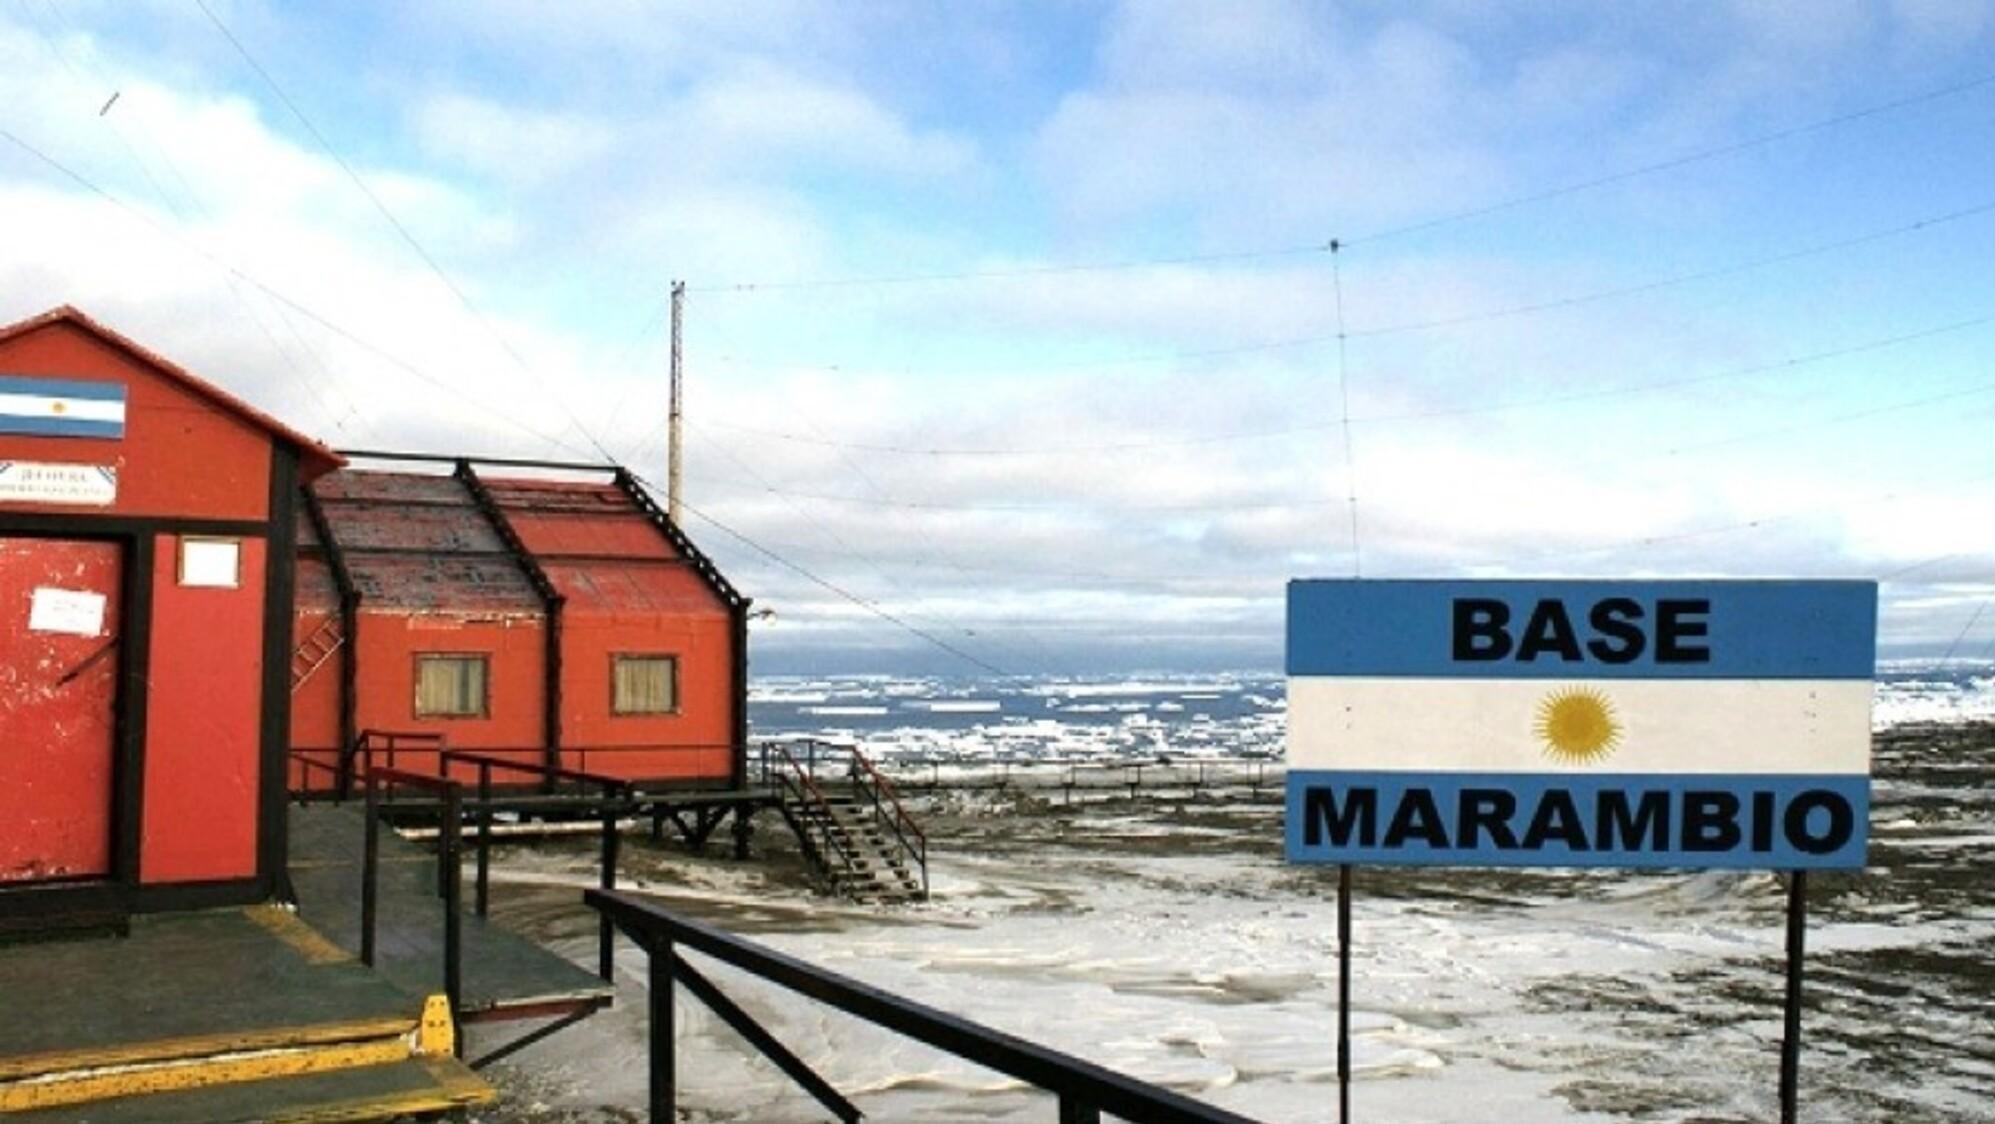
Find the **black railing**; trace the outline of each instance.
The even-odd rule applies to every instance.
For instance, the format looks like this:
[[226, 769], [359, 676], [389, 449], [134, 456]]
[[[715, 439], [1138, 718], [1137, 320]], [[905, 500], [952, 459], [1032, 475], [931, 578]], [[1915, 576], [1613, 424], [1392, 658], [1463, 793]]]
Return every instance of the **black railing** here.
[[[336, 793], [339, 785], [339, 768], [337, 764], [311, 756], [316, 752], [330, 753], [337, 760], [338, 754], [334, 751], [293, 750], [288, 752], [288, 759], [295, 782], [289, 785], [292, 798], [301, 802], [317, 794], [331, 795]], [[323, 775], [328, 783], [322, 786], [313, 784], [314, 775]]]
[[822, 835], [833, 845], [824, 859], [836, 857], [845, 869], [825, 868], [835, 884], [839, 876], [857, 872], [855, 855], [831, 810], [829, 791], [845, 786], [852, 804], [870, 816], [882, 839], [892, 841], [894, 854], [889, 857], [895, 875], [913, 867], [916, 881], [902, 884], [925, 900], [929, 892], [925, 832], [901, 804], [895, 784], [855, 745], [805, 739], [791, 742], [772, 741], [761, 744], [763, 781], [776, 789], [786, 805], [799, 805], [813, 817], [808, 825], [793, 824], [809, 853], [812, 841], [805, 834]]
[[[438, 891], [443, 903], [443, 948], [445, 992], [454, 1023], [460, 1022], [463, 1009], [461, 887], [461, 823], [460, 786], [446, 779], [387, 767], [370, 767], [364, 775], [365, 826], [361, 894], [360, 957], [363, 964], [374, 967], [377, 943], [380, 812], [383, 790], [401, 784], [439, 793], [442, 801], [438, 850]], [[454, 1036], [458, 1056], [462, 1057], [463, 1035]]]
[[[467, 765], [476, 769], [474, 910], [480, 918], [488, 916], [490, 868], [494, 807], [493, 772], [508, 771], [536, 777], [548, 787], [565, 780], [601, 789], [597, 800], [600, 823], [600, 889], [615, 889], [621, 837], [618, 819], [631, 810], [629, 781], [586, 772], [515, 761], [465, 751], [445, 750], [438, 756], [438, 774], [447, 778], [453, 765]], [[599, 918], [599, 977], [608, 982], [613, 976], [613, 928], [607, 918]], [[446, 809], [446, 822], [453, 817]]]
[[[672, 743], [563, 744], [560, 767], [635, 782], [640, 781], [657, 790], [684, 788], [705, 791], [735, 787], [732, 763], [745, 754], [735, 743], [723, 742]], [[370, 761], [389, 766], [431, 772], [437, 755], [450, 747], [443, 735], [418, 731], [363, 730], [348, 749], [331, 744], [293, 746], [289, 754], [295, 766], [291, 796], [302, 801], [342, 799], [337, 783], [330, 783], [321, 763], [350, 768], [351, 778], [357, 781]], [[495, 757], [508, 757], [546, 767], [545, 747], [537, 743], [466, 746], [466, 751]]]
[[650, 965], [650, 1120], [663, 1123], [675, 1119], [677, 1072], [674, 1050], [674, 981], [679, 982], [779, 1066], [841, 1121], [858, 1121], [862, 1114], [682, 958], [679, 949], [690, 949], [889, 1030], [1055, 1094], [1061, 1124], [1092, 1124], [1105, 1114], [1156, 1124], [1252, 1124], [1251, 1119], [1136, 1079], [1088, 1061], [879, 989], [690, 919], [624, 892], [589, 890], [584, 899], [648, 953]]
[[777, 791], [780, 812], [797, 836], [808, 864], [822, 875], [832, 890], [856, 876], [861, 867], [848, 836], [839, 828], [827, 797], [814, 776], [815, 760], [808, 768], [782, 745], [766, 746], [763, 767], [765, 781]]
[[[972, 758], [899, 755], [877, 761], [877, 767], [903, 794], [955, 790], [1013, 790], [1062, 793], [1069, 797], [1122, 790], [1132, 798], [1148, 791], [1202, 793], [1247, 790], [1254, 795], [1280, 795], [1285, 765], [1279, 757], [1242, 754], [1222, 756], [1153, 755], [1149, 756], [1044, 756], [1012, 754]], [[806, 738], [789, 741], [807, 765], [821, 760], [829, 765], [840, 762], [849, 746]]]
[[790, 805], [798, 805], [813, 816], [808, 826], [791, 823], [810, 853], [813, 837], [821, 836], [833, 845], [819, 859], [838, 858], [839, 866], [825, 866], [835, 888], [839, 877], [858, 873], [858, 855], [846, 840], [830, 808], [830, 791], [846, 786], [853, 806], [870, 816], [883, 841], [891, 838], [895, 853], [888, 856], [894, 877], [913, 867], [912, 880], [902, 880], [902, 885], [928, 899], [928, 835], [901, 804], [895, 785], [857, 746], [803, 738], [793, 743], [762, 742], [762, 783], [774, 788], [786, 807], [783, 814], [790, 818]]
[[929, 893], [925, 832], [903, 807], [892, 782], [877, 769], [871, 759], [854, 746], [851, 751], [852, 781], [855, 789], [862, 799], [869, 801], [874, 819], [884, 832], [891, 832], [898, 843], [902, 853], [912, 859], [919, 872], [921, 898], [926, 899]]

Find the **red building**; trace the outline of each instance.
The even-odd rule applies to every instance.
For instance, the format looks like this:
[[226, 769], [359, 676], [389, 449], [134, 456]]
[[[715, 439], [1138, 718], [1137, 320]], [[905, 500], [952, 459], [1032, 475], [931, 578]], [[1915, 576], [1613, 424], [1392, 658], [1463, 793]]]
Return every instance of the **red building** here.
[[97, 918], [153, 909], [252, 902], [271, 897], [285, 868], [285, 759], [289, 729], [294, 537], [300, 488], [341, 464], [336, 454], [69, 307], [0, 329], [0, 926], [45, 923], [49, 917]]
[[[304, 494], [299, 516], [292, 741], [299, 757], [318, 762], [293, 774], [296, 787], [330, 788], [346, 747], [371, 730], [439, 736], [452, 748], [648, 782], [647, 787], [741, 788], [745, 780], [745, 623], [748, 604], [623, 469], [355, 454], [355, 459], [401, 462], [396, 471], [343, 470], [320, 477]], [[404, 767], [434, 768], [418, 754]]]

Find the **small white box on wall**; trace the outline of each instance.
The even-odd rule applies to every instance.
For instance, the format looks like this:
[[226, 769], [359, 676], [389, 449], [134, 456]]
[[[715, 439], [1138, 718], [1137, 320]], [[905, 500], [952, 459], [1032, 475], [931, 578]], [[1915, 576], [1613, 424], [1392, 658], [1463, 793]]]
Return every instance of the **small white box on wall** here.
[[238, 588], [241, 583], [241, 544], [239, 539], [190, 536], [182, 536], [179, 546], [179, 584], [184, 587], [211, 588]]

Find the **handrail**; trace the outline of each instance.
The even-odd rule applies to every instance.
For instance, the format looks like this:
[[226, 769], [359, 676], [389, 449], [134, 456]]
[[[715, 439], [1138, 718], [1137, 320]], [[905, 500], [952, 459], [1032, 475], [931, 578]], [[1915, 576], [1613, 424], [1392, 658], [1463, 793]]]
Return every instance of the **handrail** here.
[[[825, 800], [821, 790], [816, 788], [819, 749], [829, 750], [844, 762], [855, 800], [862, 799], [869, 804], [872, 817], [884, 835], [891, 835], [900, 852], [919, 869], [920, 895], [925, 899], [929, 893], [925, 832], [900, 802], [896, 787], [857, 746], [821, 741], [817, 739], [805, 739], [797, 742], [763, 741], [763, 768], [765, 784], [781, 773], [770, 768], [771, 758], [781, 758], [799, 776], [812, 784], [814, 797], [821, 802]], [[807, 764], [801, 763], [790, 749], [791, 744], [804, 747]], [[840, 856], [850, 861], [849, 851]]]
[[440, 772], [446, 762], [457, 762], [527, 773], [541, 777], [600, 785], [608, 789], [623, 790], [633, 787], [635, 783], [628, 779], [589, 771], [504, 759], [485, 752], [469, 750], [445, 749], [440, 753]]
[[[835, 850], [846, 871], [858, 870], [857, 856], [852, 853], [849, 843], [830, 830], [831, 815], [829, 802], [813, 776], [783, 746], [772, 746], [789, 765], [790, 773], [777, 771], [773, 778], [787, 790], [796, 793], [798, 801], [814, 806], [820, 812], [820, 820], [815, 832], [830, 849]], [[799, 837], [809, 847], [814, 849], [818, 846], [807, 837], [812, 833], [799, 829]], [[828, 867], [825, 856], [818, 854], [817, 859], [820, 866]], [[788, 818], [786, 807], [783, 814]]]
[[[920, 870], [922, 898], [927, 899], [929, 892], [925, 832], [904, 809], [892, 783], [856, 745], [850, 750], [854, 771], [854, 784], [872, 799], [875, 820], [892, 831], [903, 852], [914, 858]], [[893, 813], [888, 815], [881, 799], [883, 794]], [[870, 786], [861, 783], [860, 777], [862, 773], [873, 782]], [[911, 830], [916, 841], [910, 844], [907, 835]]]
[[[477, 768], [477, 829], [475, 839], [475, 913], [482, 918], [488, 916], [493, 803], [492, 774], [495, 769], [509, 770], [543, 778], [550, 787], [556, 779], [571, 779], [603, 787], [598, 810], [601, 821], [600, 888], [614, 890], [621, 839], [618, 818], [629, 809], [632, 784], [622, 779], [535, 763], [513, 761], [473, 752], [445, 749], [439, 753], [438, 774], [446, 780], [452, 763], [470, 764]], [[613, 929], [607, 918], [599, 918], [599, 977], [607, 982], [613, 978]]]
[[[339, 781], [339, 767], [335, 764], [312, 757], [311, 753], [325, 751], [301, 750], [293, 749], [286, 752], [287, 764], [300, 768], [298, 788], [290, 792], [291, 797], [301, 803], [310, 798], [314, 791], [311, 784], [311, 778], [315, 769], [331, 776], [332, 784], [320, 791], [336, 795]], [[287, 787], [290, 773], [287, 768]]]
[[623, 892], [588, 890], [584, 900], [645, 949], [651, 958], [650, 1117], [655, 1123], [674, 1120], [676, 1093], [672, 981], [695, 975], [673, 946], [684, 945], [777, 985], [903, 1035], [1056, 1094], [1061, 1122], [1099, 1122], [1102, 1112], [1153, 1124], [1253, 1124], [1250, 1118], [1213, 1106], [1079, 1058], [863, 983], [672, 912], [656, 904]]
[[399, 769], [398, 754], [405, 749], [413, 753], [441, 753], [447, 749], [445, 734], [427, 731], [410, 731], [367, 728], [357, 734], [354, 743], [346, 750], [345, 759], [351, 776], [351, 759], [360, 758], [363, 764], [363, 771], [374, 768], [374, 755], [378, 752], [384, 755], [389, 769]]
[[[438, 852], [439, 892], [444, 904], [444, 968], [445, 992], [453, 1021], [459, 1021], [463, 1008], [462, 965], [460, 785], [449, 780], [387, 767], [368, 768], [365, 775], [364, 844], [361, 895], [360, 960], [371, 968], [375, 963], [378, 904], [380, 806], [382, 789], [399, 783], [442, 792], [443, 803]], [[463, 1052], [463, 1035], [454, 1035], [454, 1049], [460, 1058]]]

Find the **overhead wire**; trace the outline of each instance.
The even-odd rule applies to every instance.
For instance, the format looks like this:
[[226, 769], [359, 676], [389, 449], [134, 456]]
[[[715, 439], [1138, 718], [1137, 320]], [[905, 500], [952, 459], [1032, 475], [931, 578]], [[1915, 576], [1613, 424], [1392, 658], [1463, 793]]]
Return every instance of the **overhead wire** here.
[[[205, 0], [193, 2], [251, 70], [300, 124], [401, 240], [410, 249], [520, 371], [529, 386], [538, 386], [539, 379], [531, 365], [484, 311], [384, 201], [220, 17]], [[553, 397], [578, 433], [595, 445], [593, 437], [559, 395]]]
[[[1735, 260], [1710, 267], [1658, 277], [1636, 283], [1574, 293], [1470, 313], [1367, 327], [1348, 327], [1340, 336], [1344, 339], [1364, 339], [1443, 330], [1590, 305], [1738, 275], [1923, 232], [1995, 212], [1995, 199], [1889, 226], [1770, 254]], [[1004, 368], [1007, 373], [1047, 373], [1165, 365], [1313, 347], [1338, 342], [1340, 333], [1332, 332], [1198, 349], [1184, 349], [1110, 358], [1034, 364], [1025, 368]], [[856, 363], [788, 363], [736, 359], [746, 369], [767, 371], [808, 370], [842, 372], [857, 367]], [[921, 368], [925, 375], [976, 375], [993, 373], [989, 364], [977, 367]]]
[[[76, 185], [133, 219], [249, 285], [362, 350], [420, 380], [450, 393], [482, 412], [554, 447], [585, 456], [609, 455], [590, 435], [593, 450], [583, 449], [561, 437], [522, 420], [414, 364], [267, 283], [160, 222], [1, 124], [0, 137]], [[905, 621], [878, 604], [856, 594], [787, 559], [706, 512], [682, 501], [682, 507], [754, 552], [921, 639], [992, 674], [1005, 675], [1002, 669]], [[643, 481], [656, 493], [664, 490], [647, 480]]]
[[[893, 579], [886, 572], [886, 563], [854, 547], [835, 531], [826, 526], [807, 510], [794, 501], [812, 497], [807, 494], [777, 488], [743, 459], [725, 446], [716, 445], [724, 455], [741, 467], [754, 480], [753, 484], [745, 485], [751, 492], [770, 495], [782, 500], [807, 523], [844, 549], [835, 552], [845, 558], [865, 563], [884, 581], [891, 583]], [[972, 639], [978, 635], [975, 631], [957, 622], [929, 619], [925, 623], [938, 624]], [[878, 604], [842, 587], [837, 590], [839, 596], [872, 610]], [[641, 440], [650, 440], [665, 428], [666, 423], [661, 422], [652, 427]], [[776, 545], [763, 544], [762, 549], [772, 554], [779, 553]], [[794, 553], [798, 548], [793, 544], [782, 545], [782, 552]], [[986, 661], [981, 665], [987, 669], [996, 665]], [[834, 588], [823, 581], [817, 581], [823, 588]], [[740, 532], [727, 528], [728, 533], [739, 536]], [[703, 519], [710, 518], [701, 512], [694, 512]], [[630, 463], [634, 458], [626, 457], [621, 463]], [[917, 620], [924, 620], [923, 616], [909, 615]]]
[[[417, 369], [403, 361], [395, 360], [386, 353], [351, 334], [334, 326], [324, 318], [281, 296], [276, 294], [260, 282], [250, 281], [273, 299], [278, 300], [311, 319], [353, 343], [380, 356], [413, 373], [420, 373]], [[1842, 120], [1853, 120], [1859, 117], [1876, 114], [1901, 105], [1909, 105], [1921, 101], [1943, 96], [1950, 91], [1939, 91], [1917, 98], [1905, 99], [1858, 113], [1846, 115], [1842, 118], [1834, 119], [1830, 121], [1783, 131], [1777, 134], [1770, 135], [1767, 139], [1777, 139], [1781, 136], [1785, 136], [1807, 131], [1812, 128], [1821, 128], [1838, 122]], [[1619, 179], [1638, 174], [1643, 174], [1644, 170], [1638, 169], [1633, 171], [1599, 179], [1595, 181], [1591, 181], [1587, 184], [1575, 185], [1569, 188], [1551, 192], [1541, 193], [1537, 196], [1517, 200], [1482, 209], [1473, 213], [1464, 213], [1462, 217], [1474, 217], [1474, 214], [1489, 213], [1494, 210], [1501, 209], [1511, 206], [1519, 206], [1526, 202], [1534, 201], [1540, 198], [1553, 198], [1560, 194], [1568, 193], [1571, 191], [1582, 190], [1586, 187], [1603, 183], [1614, 182]], [[25, 144], [19, 137], [0, 128], [0, 135], [20, 146], [28, 149], [31, 154], [41, 158], [59, 171], [74, 178], [79, 178], [72, 172], [65, 167], [50, 159], [40, 152]], [[447, 276], [443, 274], [441, 269], [418, 244], [416, 246], [418, 253], [423, 255], [433, 269], [437, 271], [444, 281], [457, 293], [461, 300], [466, 300], [467, 308], [482, 319], [482, 314], [477, 313], [475, 306], [471, 306], [462, 291]], [[695, 510], [695, 514], [703, 520], [713, 525], [727, 534], [741, 541], [746, 545], [754, 546], [758, 551], [763, 549], [744, 536], [716, 520], [706, 513]], [[1402, 233], [1408, 233], [1416, 229], [1423, 229], [1429, 226], [1436, 225], [1440, 222], [1453, 220], [1444, 219], [1415, 226], [1411, 226], [1395, 231], [1387, 231], [1367, 236], [1365, 240], [1374, 240]], [[846, 591], [840, 590], [835, 584], [827, 582], [819, 578], [812, 577], [812, 579], [829, 590], [839, 593], [839, 595], [863, 605], [865, 601]], [[1648, 170], [1658, 170], [1665, 167], [1678, 166], [1704, 157], [1692, 156], [1652, 166]], [[771, 553], [769, 555], [770, 559], [797, 571], [807, 577], [811, 577], [807, 572]], [[594, 437], [589, 432], [586, 427], [581, 425], [578, 419], [574, 419], [571, 413], [571, 420], [585, 439], [595, 443]], [[1299, 247], [1277, 252], [1288, 253], [1320, 252], [1326, 247]], [[1067, 267], [1072, 269], [1091, 268], [1125, 268], [1129, 266], [1125, 264], [1108, 263], [1089, 266], [1083, 266]], [[893, 621], [909, 631], [918, 635], [923, 635], [920, 630], [913, 628], [891, 616], [881, 612], [879, 613], [885, 619]], [[98, 194], [130, 212], [137, 214], [129, 206], [100, 190], [96, 190]], [[227, 30], [208, 8], [206, 4], [197, 0], [203, 10], [222, 30], [224, 34], [228, 34]], [[1990, 81], [1995, 81], [1995, 75], [1974, 82], [1961, 85], [1956, 89], [1966, 89], [1983, 85]], [[506, 419], [529, 433], [534, 433], [539, 436], [546, 436], [542, 434], [537, 434], [535, 430], [507, 416]], [[1742, 146], [1736, 145], [1713, 151], [1710, 155], [1716, 155], [1731, 151], [1735, 151]], [[262, 69], [256, 65], [253, 59], [249, 59], [246, 51], [237, 43], [237, 49], [245, 54], [245, 58], [262, 74]], [[1241, 255], [1205, 255], [1198, 260], [1215, 260], [1221, 257], [1229, 257]], [[359, 181], [358, 176], [348, 167], [348, 173], [354, 177], [364, 191], [366, 190], [364, 182]], [[947, 648], [947, 644], [940, 644], [935, 637], [923, 636], [932, 643], [938, 643], [938, 646]], [[233, 276], [247, 277], [233, 268], [221, 263], [230, 270]], [[978, 661], [973, 657], [961, 652], [956, 652], [957, 655], [962, 656], [974, 663]], [[499, 341], [510, 353], [511, 349], [502, 336], [497, 336]], [[220, 259], [202, 252], [202, 256], [212, 261], [220, 262]], [[1758, 526], [1764, 524], [1765, 520], [1757, 520], [1744, 526]], [[514, 360], [521, 363], [524, 370], [524, 362], [517, 354], [513, 353]], [[564, 441], [554, 438], [555, 443], [573, 448]], [[1645, 542], [1666, 541], [1666, 538], [1641, 540]], [[387, 217], [400, 229], [400, 224], [394, 220], [391, 213]], [[984, 665], [986, 669], [1002, 674], [989, 665]], [[406, 238], [412, 238], [403, 227], [402, 232]], [[1414, 330], [1410, 327], [1402, 327], [1397, 330]], [[433, 380], [440, 386], [447, 385], [438, 380]], [[1854, 244], [1856, 240], [1849, 240], [1844, 244]], [[1508, 313], [1499, 313], [1496, 315], [1520, 313], [1513, 311]], [[1340, 339], [1346, 334], [1340, 331], [1338, 335]], [[862, 281], [849, 281], [844, 283], [862, 283]], [[1514, 405], [1508, 405], [1500, 408], [1514, 408]], [[269, 79], [267, 74], [262, 75], [268, 83]], [[295, 106], [291, 106], [294, 113], [298, 111]], [[230, 40], [234, 41], [234, 35], [229, 35]], [[378, 198], [375, 201], [378, 207], [380, 204]], [[337, 161], [344, 166], [344, 160]], [[1812, 252], [1826, 252], [1821, 249]], [[490, 407], [481, 407], [490, 411]], [[1881, 237], [1886, 235], [1880, 234], [1875, 237]], [[598, 442], [597, 449], [602, 448]], [[316, 135], [317, 129], [312, 130]], [[278, 96], [282, 97], [281, 90]], [[288, 99], [284, 99], [288, 105]], [[86, 186], [90, 186], [85, 180]], [[368, 194], [372, 196], [371, 190]], [[309, 129], [309, 122], [306, 123]], [[914, 277], [907, 280], [914, 280]]]
[[[103, 87], [115, 90], [95, 116], [106, 124], [166, 211], [185, 222], [187, 214], [167, 189], [118, 119], [109, 112], [120, 100], [123, 90], [100, 68], [95, 68]], [[344, 411], [334, 406], [324, 389], [308, 378], [297, 379], [320, 406], [332, 428], [347, 433], [347, 422], [360, 417], [358, 408], [336, 380], [332, 380], [322, 358], [279, 311], [277, 317], [308, 356], [316, 363], [334, 392], [346, 402]], [[224, 273], [220, 278], [285, 368], [300, 375], [303, 366], [269, 328], [258, 309], [234, 278]], [[87, 84], [86, 79], [63, 47], [34, 14], [28, 0], [21, 0], [19, 7], [52, 56], [80, 87]], [[171, 152], [161, 145], [157, 153], [197, 216], [205, 220], [209, 212]], [[75, 35], [76, 31], [59, 5], [50, 0], [42, 0], [48, 14]]]
[[[770, 549], [694, 504], [686, 502], [682, 495], [680, 502], [682, 508], [767, 561], [792, 573], [943, 651], [995, 676], [1010, 677], [1012, 673], [904, 619], [873, 600], [859, 595]], [[655, 496], [663, 491], [653, 481], [638, 477]]]
[[[201, 11], [286, 108], [293, 114], [395, 231], [529, 378], [534, 377], [530, 366], [478, 306], [366, 182], [204, 0], [194, 0]], [[994, 674], [1005, 674], [1000, 669], [897, 618], [880, 607], [794, 565], [785, 563], [788, 567], [890, 621]], [[610, 460], [614, 456], [564, 401], [557, 398], [573, 429], [601, 455]], [[754, 545], [751, 540], [701, 512], [701, 516], [744, 544]], [[757, 551], [776, 561], [783, 561], [775, 553], [756, 547]]]
[[[1995, 313], [1969, 317], [1773, 361], [1685, 376], [1555, 393], [1514, 400], [1372, 414], [1356, 413], [1350, 419], [1355, 426], [1470, 416], [1587, 402], [1720, 382], [1792, 369], [1898, 346], [1995, 323]], [[1314, 422], [1271, 429], [1246, 430], [1169, 439], [1065, 445], [995, 447], [923, 446], [877, 442], [843, 441], [710, 419], [705, 425], [798, 444], [894, 455], [934, 457], [1027, 457], [1128, 452], [1263, 440], [1322, 432], [1337, 427], [1338, 422]]]
[[[1341, 239], [1345, 247], [1391, 240], [1726, 157], [1787, 140], [1958, 96], [1995, 85], [1995, 73], [1983, 73], [1946, 85], [1807, 122], [1754, 134], [1739, 140], [1694, 150], [1616, 171]], [[713, 283], [688, 290], [709, 293], [744, 293], [1020, 279], [1067, 273], [1099, 272], [1323, 254], [1331, 250], [1328, 241], [1299, 242], [1286, 245], [1207, 253], [1190, 253], [1013, 267], [926, 271], [880, 275]]]
[[1636, 284], [1611, 288], [1474, 313], [1360, 329], [1350, 334], [1357, 337], [1368, 338], [1436, 330], [1582, 306], [1602, 301], [1655, 292], [1663, 289], [1737, 275], [1860, 246], [1995, 212], [1995, 201], [1988, 201], [1896, 226], [1814, 244], [1784, 252], [1673, 275]]
[[1991, 600], [1995, 600], [1995, 595], [1991, 595], [1978, 601], [1971, 616], [1954, 637], [1939, 660], [1943, 663], [1951, 661], [1959, 646], [1978, 622], [1989, 605]]
[[[1640, 548], [1666, 545], [1694, 540], [1765, 529], [1790, 523], [1815, 515], [1846, 510], [1852, 507], [1868, 507], [1905, 499], [1911, 486], [1901, 486], [1891, 491], [1874, 494], [1864, 499], [1827, 504], [1815, 504], [1768, 513], [1748, 519], [1662, 534], [1635, 537], [1593, 546], [1566, 546], [1548, 547], [1533, 553], [1492, 560], [1488, 564], [1507, 566], [1549, 557], [1594, 556], [1609, 556]], [[1995, 479], [1995, 469], [1968, 476], [1950, 475], [1941, 479], [1948, 484], [1976, 483]]]

